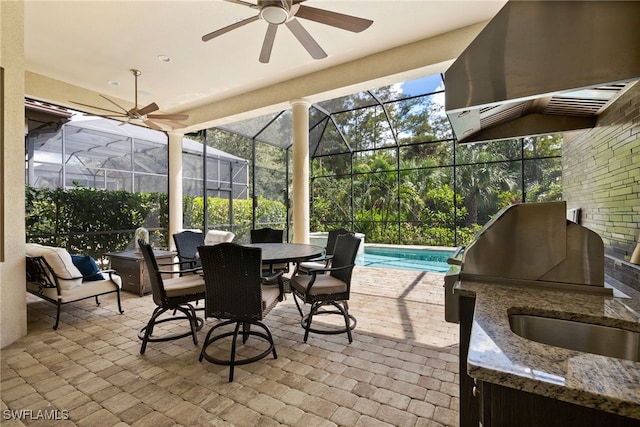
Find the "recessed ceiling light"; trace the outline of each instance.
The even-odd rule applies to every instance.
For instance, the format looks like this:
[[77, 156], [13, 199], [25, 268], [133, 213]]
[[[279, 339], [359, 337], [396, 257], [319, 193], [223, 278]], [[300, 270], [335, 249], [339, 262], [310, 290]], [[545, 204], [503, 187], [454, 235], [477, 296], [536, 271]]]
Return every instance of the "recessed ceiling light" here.
[[171, 57], [167, 56], [168, 55], [164, 55], [160, 54], [162, 55], [158, 55], [158, 59], [163, 62], [165, 62], [167, 63], [172, 61]]
[[108, 83], [109, 85], [118, 86], [119, 84], [119, 82], [114, 80], [109, 80]]

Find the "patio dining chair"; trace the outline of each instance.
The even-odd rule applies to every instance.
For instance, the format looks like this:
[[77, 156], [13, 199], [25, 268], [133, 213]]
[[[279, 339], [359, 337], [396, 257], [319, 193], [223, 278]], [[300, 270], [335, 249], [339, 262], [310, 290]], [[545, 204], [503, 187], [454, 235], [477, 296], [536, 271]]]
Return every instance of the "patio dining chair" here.
[[[311, 269], [308, 274], [297, 274], [292, 277], [289, 284], [298, 310], [301, 317], [301, 325], [305, 329], [304, 342], [306, 342], [310, 332], [321, 334], [336, 334], [347, 333], [349, 342], [352, 342], [352, 331], [355, 327], [357, 322], [355, 317], [348, 312], [348, 302], [350, 295], [351, 279], [357, 253], [360, 243], [360, 238], [356, 237], [354, 232], [337, 236], [331, 267], [319, 269]], [[339, 327], [327, 326], [326, 328], [312, 327], [312, 321], [316, 315], [337, 314], [343, 316], [345, 327]], [[305, 316], [298, 300], [310, 305], [309, 313]], [[333, 309], [324, 309], [330, 305]]]
[[[228, 242], [212, 246], [200, 246], [199, 250], [206, 287], [205, 316], [224, 320], [212, 327], [206, 336], [200, 355], [199, 360], [205, 359], [211, 363], [229, 366], [229, 382], [233, 382], [235, 366], [254, 362], [272, 354], [275, 360], [277, 356], [270, 329], [261, 321], [267, 314], [283, 297], [283, 289], [281, 281], [279, 287], [263, 285], [261, 270], [261, 249], [243, 246]], [[215, 353], [221, 349], [211, 345], [227, 337], [232, 337], [230, 354], [228, 358], [223, 358]], [[242, 347], [250, 337], [260, 338], [255, 347], [240, 349], [241, 355], [237, 351], [239, 335], [242, 339]], [[228, 325], [235, 325], [233, 331], [225, 331], [220, 329]]]
[[325, 249], [325, 256], [309, 261], [298, 263], [296, 267], [296, 273], [300, 273], [309, 274], [310, 269], [321, 269], [330, 267], [331, 262], [333, 255], [337, 238], [340, 235], [347, 234], [350, 232], [342, 227], [337, 229], [331, 230], [328, 233], [327, 243]]
[[263, 228], [250, 230], [250, 237], [251, 243], [282, 243], [283, 239], [283, 230], [270, 228], [268, 227]]
[[184, 270], [198, 268], [200, 267], [200, 261], [198, 255], [197, 248], [204, 244], [205, 237], [202, 232], [189, 230], [185, 230], [178, 233], [173, 234], [173, 237], [177, 252], [178, 261], [180, 270]]
[[[196, 333], [201, 329], [204, 323], [203, 319], [196, 316], [194, 308], [191, 303], [205, 298], [205, 284], [203, 278], [198, 274], [191, 274], [168, 279], [163, 279], [163, 274], [176, 274], [178, 271], [162, 271], [158, 269], [158, 265], [152, 247], [143, 241], [138, 240], [147, 267], [152, 289], [152, 297], [156, 307], [147, 325], [138, 330], [138, 338], [142, 340], [140, 354], [144, 354], [148, 342], [158, 342], [179, 339], [191, 335], [196, 346], [198, 342]], [[189, 330], [163, 335], [154, 335], [155, 326], [162, 323], [187, 319], [189, 323]], [[173, 311], [173, 315], [159, 319], [159, 317], [167, 311]], [[179, 310], [184, 316], [175, 315]]]
[[[266, 227], [259, 229], [252, 229], [250, 232], [250, 237], [251, 243], [283, 243], [283, 230]], [[288, 272], [289, 270], [289, 263], [280, 263], [276, 264], [263, 264], [262, 268], [263, 272], [267, 273]]]

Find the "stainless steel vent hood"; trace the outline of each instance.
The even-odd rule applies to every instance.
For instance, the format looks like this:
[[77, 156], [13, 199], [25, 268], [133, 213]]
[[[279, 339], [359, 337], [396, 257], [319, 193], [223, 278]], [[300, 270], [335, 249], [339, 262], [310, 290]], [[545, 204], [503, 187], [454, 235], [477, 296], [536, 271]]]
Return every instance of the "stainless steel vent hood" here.
[[445, 107], [457, 139], [461, 142], [485, 141], [560, 132], [594, 127], [599, 114], [617, 97], [640, 78], [640, 1], [515, 1], [511, 0], [503, 7], [445, 73]]

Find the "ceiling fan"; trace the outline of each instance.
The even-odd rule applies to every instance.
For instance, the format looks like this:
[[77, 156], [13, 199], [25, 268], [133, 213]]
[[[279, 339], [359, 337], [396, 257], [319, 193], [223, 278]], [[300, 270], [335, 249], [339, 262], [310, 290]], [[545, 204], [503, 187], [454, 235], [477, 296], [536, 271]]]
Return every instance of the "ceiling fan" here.
[[259, 59], [263, 63], [268, 63], [269, 61], [278, 26], [284, 24], [293, 34], [314, 59], [321, 59], [327, 57], [326, 53], [296, 18], [306, 19], [352, 32], [360, 32], [368, 28], [374, 22], [370, 20], [322, 9], [301, 5], [306, 0], [257, 0], [257, 4], [252, 3], [241, 0], [224, 0], [233, 3], [246, 6], [258, 10], [258, 15], [245, 19], [202, 36], [204, 42], [260, 19], [268, 23], [267, 31], [263, 43]]
[[174, 121], [177, 120], [187, 120], [189, 116], [181, 114], [150, 114], [159, 109], [158, 105], [154, 102], [142, 108], [138, 108], [138, 88], [137, 81], [141, 73], [138, 69], [130, 69], [135, 78], [135, 106], [128, 110], [105, 96], [101, 95], [100, 96], [123, 111], [122, 112], [108, 109], [72, 101], [73, 103], [84, 106], [108, 112], [113, 114], [98, 115], [101, 117], [108, 118], [124, 118], [123, 123], [128, 123], [132, 120], [141, 121], [149, 127], [156, 130], [163, 130], [163, 126], [173, 129], [186, 127], [186, 125]]

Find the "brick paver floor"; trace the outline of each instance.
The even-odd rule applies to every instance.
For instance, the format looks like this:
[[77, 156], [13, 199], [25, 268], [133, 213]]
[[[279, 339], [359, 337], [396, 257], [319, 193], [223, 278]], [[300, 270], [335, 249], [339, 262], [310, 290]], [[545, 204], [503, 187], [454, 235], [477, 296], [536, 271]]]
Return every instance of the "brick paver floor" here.
[[[143, 426], [156, 427], [177, 425], [248, 426], [454, 426], [458, 424], [458, 326], [444, 322], [442, 274], [413, 271], [355, 267], [349, 311], [359, 320], [350, 345], [345, 335], [311, 335], [305, 345], [297, 311], [291, 295], [264, 319], [275, 339], [278, 359], [269, 357], [251, 364], [236, 367], [234, 383], [228, 383], [228, 367], [198, 361], [199, 349], [190, 338], [149, 344], [144, 355], [139, 355], [140, 343], [135, 331], [147, 322], [155, 306], [149, 294], [143, 298], [123, 291], [124, 315], [117, 314], [114, 295], [102, 297], [99, 308], [92, 299], [64, 306], [59, 329], [52, 331], [55, 306], [28, 295], [28, 335], [0, 351], [2, 426]], [[200, 344], [216, 319], [207, 319], [198, 336]], [[179, 326], [169, 321], [167, 331]]]

